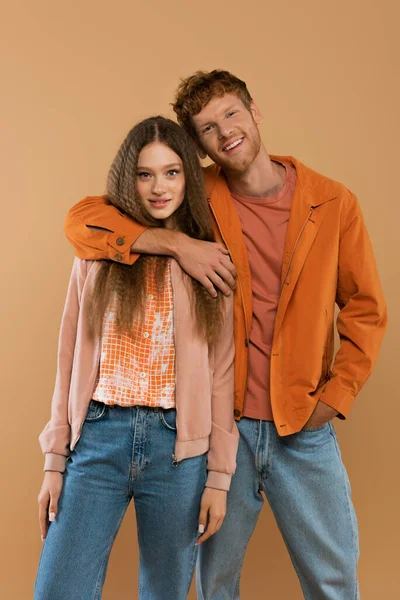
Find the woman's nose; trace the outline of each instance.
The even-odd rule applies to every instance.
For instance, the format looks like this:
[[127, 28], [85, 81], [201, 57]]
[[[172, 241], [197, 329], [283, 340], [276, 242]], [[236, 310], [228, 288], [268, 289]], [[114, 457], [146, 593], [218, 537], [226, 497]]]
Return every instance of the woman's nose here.
[[152, 192], [157, 195], [160, 195], [164, 193], [165, 191], [165, 185], [161, 179], [155, 177], [153, 180]]

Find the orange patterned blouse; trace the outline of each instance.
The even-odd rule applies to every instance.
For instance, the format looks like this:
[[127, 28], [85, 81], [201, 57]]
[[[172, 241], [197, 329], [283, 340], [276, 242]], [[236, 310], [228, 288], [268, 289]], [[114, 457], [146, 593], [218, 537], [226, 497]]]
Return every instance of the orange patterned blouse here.
[[134, 320], [131, 332], [118, 333], [116, 329], [116, 320], [115, 303], [112, 303], [104, 318], [100, 363], [93, 399], [109, 405], [131, 406], [136, 405], [167, 408], [175, 408], [175, 355], [173, 321], [173, 297], [170, 268], [170, 263], [166, 271], [164, 289], [157, 294], [154, 262], [149, 270], [146, 286], [147, 299], [143, 321]]

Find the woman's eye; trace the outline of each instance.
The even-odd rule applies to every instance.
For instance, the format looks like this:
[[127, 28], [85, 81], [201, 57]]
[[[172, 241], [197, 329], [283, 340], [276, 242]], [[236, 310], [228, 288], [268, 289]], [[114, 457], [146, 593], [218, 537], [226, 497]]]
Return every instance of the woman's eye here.
[[203, 129], [203, 134], [207, 133], [211, 131], [212, 127], [211, 125], [208, 126]]
[[150, 174], [146, 172], [138, 172], [137, 175], [140, 179], [146, 179], [151, 176], [150, 175]]
[[170, 170], [168, 172], [169, 177], [170, 176], [174, 176], [178, 174], [179, 172], [178, 170], [174, 169]]
[[232, 111], [228, 113], [227, 116], [228, 117], [230, 117], [234, 115], [236, 111]]

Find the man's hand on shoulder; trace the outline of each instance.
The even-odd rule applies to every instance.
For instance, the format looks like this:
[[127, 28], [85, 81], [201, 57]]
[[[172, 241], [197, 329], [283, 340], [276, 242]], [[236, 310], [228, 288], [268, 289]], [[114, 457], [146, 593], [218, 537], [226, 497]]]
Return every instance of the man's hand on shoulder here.
[[228, 296], [236, 286], [236, 270], [230, 258], [227, 250], [222, 244], [211, 242], [196, 240], [187, 236], [182, 236], [179, 246], [175, 252], [175, 257], [184, 271], [185, 271], [193, 278], [200, 282], [213, 297], [217, 295], [216, 288]]
[[140, 253], [172, 256], [177, 260], [181, 267], [187, 274], [201, 283], [212, 296], [216, 297], [216, 288], [226, 295], [235, 289], [236, 270], [225, 247], [219, 243], [209, 242], [194, 239], [180, 232], [164, 228], [156, 228], [150, 227], [140, 235], [131, 247], [131, 252]]

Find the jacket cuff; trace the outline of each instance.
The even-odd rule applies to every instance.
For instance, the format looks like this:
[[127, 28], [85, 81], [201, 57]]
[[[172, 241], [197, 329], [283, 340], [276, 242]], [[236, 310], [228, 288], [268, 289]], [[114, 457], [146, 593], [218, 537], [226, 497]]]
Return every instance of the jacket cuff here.
[[121, 235], [114, 232], [110, 232], [107, 238], [107, 256], [113, 261], [131, 265], [139, 258], [140, 254], [131, 252], [131, 246], [146, 229], [146, 227], [142, 227], [136, 224], [134, 232], [129, 235]]
[[235, 422], [231, 433], [212, 422], [212, 425], [210, 440], [210, 447], [208, 453], [207, 460], [208, 466], [210, 471], [215, 471], [233, 474], [236, 469], [236, 458], [239, 440], [239, 433]]
[[208, 487], [225, 491], [229, 491], [232, 477], [232, 475], [226, 473], [222, 473], [215, 471], [208, 471], [208, 475], [206, 483], [206, 487]]
[[56, 471], [61, 473], [65, 472], [67, 457], [63, 455], [52, 453], [46, 453], [45, 456], [44, 471]]
[[338, 416], [346, 419], [354, 402], [355, 398], [352, 393], [340, 386], [338, 379], [338, 377], [333, 377], [327, 384], [319, 400], [336, 410], [339, 414]]

